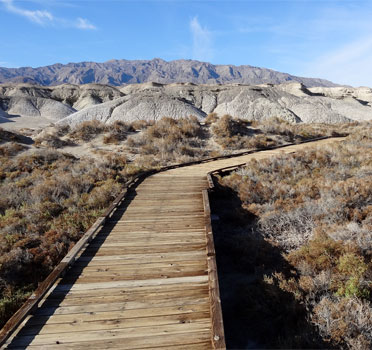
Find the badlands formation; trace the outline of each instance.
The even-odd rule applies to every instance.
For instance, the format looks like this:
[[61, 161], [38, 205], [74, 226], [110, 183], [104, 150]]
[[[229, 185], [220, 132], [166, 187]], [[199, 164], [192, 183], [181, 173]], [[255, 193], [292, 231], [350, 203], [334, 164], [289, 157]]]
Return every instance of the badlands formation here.
[[52, 122], [74, 125], [83, 121], [96, 119], [106, 123], [111, 123], [117, 120], [128, 121], [141, 120], [156, 120], [164, 116], [178, 118], [194, 115], [201, 121], [210, 113], [214, 112], [220, 115], [229, 114], [235, 117], [250, 120], [262, 120], [277, 117], [292, 123], [332, 123], [372, 120], [372, 89], [366, 88], [332, 87], [319, 87], [307, 88], [300, 83], [248, 85], [232, 84], [197, 85], [190, 83], [161, 84], [157, 83], [144, 83], [117, 87], [97, 84], [75, 85], [67, 84], [47, 87], [28, 84], [0, 84], [0, 126], [4, 128], [10, 127], [24, 127], [24, 120], [28, 121], [27, 126], [31, 127], [34, 120], [43, 121], [44, 126]]

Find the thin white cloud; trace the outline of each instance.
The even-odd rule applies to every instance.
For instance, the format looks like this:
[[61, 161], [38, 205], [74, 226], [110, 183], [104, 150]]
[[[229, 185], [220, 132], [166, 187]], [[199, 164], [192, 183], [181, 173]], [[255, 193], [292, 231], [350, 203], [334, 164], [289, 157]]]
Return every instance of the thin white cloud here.
[[204, 61], [212, 60], [210, 59], [213, 58], [212, 35], [212, 33], [205, 27], [203, 28], [199, 22], [197, 17], [193, 17], [190, 22], [190, 29], [192, 34], [193, 40], [193, 59]]
[[14, 5], [13, 0], [1, 0], [1, 2], [3, 2], [5, 6], [8, 11], [19, 15], [27, 18], [31, 21], [35, 23], [42, 24], [51, 23], [54, 19], [53, 15], [50, 12], [37, 10], [34, 11], [23, 9]]
[[86, 19], [78, 17], [80, 18], [77, 19], [76, 26], [77, 28], [85, 30], [93, 30], [98, 29]]
[[351, 42], [335, 50], [328, 52], [312, 62], [311, 61], [308, 65], [306, 74], [315, 75], [326, 78], [335, 82], [340, 83], [357, 86], [367, 86], [372, 87], [372, 68], [371, 64], [372, 60], [372, 38], [369, 36]]
[[62, 18], [55, 17], [51, 12], [44, 10], [28, 10], [15, 5], [13, 0], [0, 0], [0, 2], [4, 4], [5, 8], [10, 12], [26, 18], [32, 22], [41, 25], [53, 25], [55, 26], [75, 28], [83, 30], [93, 30], [97, 29], [96, 26], [91, 23], [86, 19], [80, 17], [75, 20], [71, 20]]

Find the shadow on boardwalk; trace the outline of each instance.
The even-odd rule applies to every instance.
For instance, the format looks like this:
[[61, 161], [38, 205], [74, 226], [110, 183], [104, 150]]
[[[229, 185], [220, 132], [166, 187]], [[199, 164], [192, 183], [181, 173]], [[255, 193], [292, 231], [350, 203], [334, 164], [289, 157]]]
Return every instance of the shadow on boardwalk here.
[[265, 241], [256, 228], [256, 217], [242, 208], [240, 199], [229, 188], [217, 187], [211, 198], [212, 222], [217, 260], [226, 341], [228, 349], [266, 349], [270, 348], [303, 349], [309, 348], [314, 349], [329, 348], [330, 344], [324, 343], [316, 330], [308, 320], [305, 308], [291, 294], [280, 289], [277, 285], [264, 282], [265, 276], [269, 276], [275, 272], [290, 274], [293, 269], [282, 257], [280, 249]]

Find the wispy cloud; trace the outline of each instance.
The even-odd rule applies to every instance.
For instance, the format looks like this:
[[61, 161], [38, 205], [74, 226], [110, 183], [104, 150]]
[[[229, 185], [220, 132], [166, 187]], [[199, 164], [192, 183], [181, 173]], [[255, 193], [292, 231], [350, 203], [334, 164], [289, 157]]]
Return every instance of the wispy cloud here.
[[212, 45], [212, 34], [206, 27], [202, 27], [197, 17], [193, 17], [190, 22], [190, 29], [192, 34], [193, 42], [193, 59], [204, 61], [212, 60], [214, 51]]
[[18, 6], [16, 6], [14, 0], [0, 0], [0, 2], [4, 4], [6, 10], [10, 12], [26, 18], [32, 22], [41, 25], [53, 25], [55, 26], [75, 28], [83, 30], [93, 30], [97, 29], [96, 26], [91, 23], [86, 19], [80, 17], [75, 20], [72, 20], [56, 17], [50, 12], [46, 10], [28, 10]]
[[80, 17], [77, 19], [76, 26], [77, 28], [85, 30], [93, 30], [97, 29], [95, 25], [91, 24], [87, 19], [81, 18]]
[[53, 15], [50, 12], [43, 10], [44, 11], [38, 10], [33, 11], [29, 10], [23, 9], [19, 7], [15, 6], [13, 0], [1, 0], [1, 2], [3, 2], [5, 6], [8, 11], [19, 15], [25, 17], [31, 21], [35, 23], [42, 24], [51, 23], [54, 19]]

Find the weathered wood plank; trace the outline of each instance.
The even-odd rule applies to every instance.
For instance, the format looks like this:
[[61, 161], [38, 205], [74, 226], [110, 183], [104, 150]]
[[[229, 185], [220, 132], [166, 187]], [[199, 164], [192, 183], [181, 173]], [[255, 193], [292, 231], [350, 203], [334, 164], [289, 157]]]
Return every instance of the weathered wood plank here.
[[154, 286], [167, 285], [190, 282], [191, 283], [205, 282], [208, 283], [208, 276], [202, 275], [203, 276], [182, 277], [163, 279], [152, 279], [137, 281], [136, 280], [128, 281], [108, 282], [96, 283], [78, 284], [68, 285], [60, 284], [55, 287], [54, 291], [67, 291], [82, 290], [101, 289], [120, 288], [141, 287]]
[[137, 294], [146, 293], [156, 293], [154, 294], [164, 293], [187, 290], [204, 289], [209, 287], [209, 283], [204, 281], [202, 282], [191, 282], [172, 284], [168, 285], [154, 286], [123, 287], [103, 289], [79, 290], [71, 290], [63, 288], [62, 290], [55, 290], [51, 293], [52, 297], [73, 298], [89, 297], [119, 295], [132, 295], [135, 299]]
[[27, 321], [27, 326], [36, 325], [55, 324], [57, 328], [59, 324], [72, 323], [82, 323], [96, 321], [114, 320], [123, 318], [126, 319], [132, 319], [154, 317], [189, 314], [194, 313], [206, 312], [210, 315], [210, 308], [209, 303], [200, 303], [194, 305], [190, 304], [179, 306], [145, 308], [141, 309], [133, 309], [117, 311], [101, 312], [97, 312], [93, 313], [89, 312], [71, 314], [55, 315], [53, 317], [47, 316], [33, 316]]
[[168, 269], [164, 271], [156, 271], [156, 270], [144, 272], [145, 271], [123, 272], [114, 272], [110, 273], [106, 272], [101, 273], [71, 274], [70, 273], [64, 279], [63, 277], [62, 283], [77, 283], [81, 284], [84, 283], [88, 283], [122, 281], [129, 281], [134, 280], [138, 281], [152, 279], [166, 279], [179, 277], [194, 276], [198, 276], [209, 273], [208, 272], [207, 268], [197, 266], [176, 270], [168, 271]]
[[183, 306], [188, 305], [209, 304], [209, 300], [208, 297], [196, 298], [193, 296], [189, 297], [185, 297], [177, 299], [174, 299], [139, 302], [140, 301], [131, 301], [115, 303], [113, 302], [102, 304], [96, 304], [88, 303], [84, 305], [72, 306], [50, 307], [43, 306], [34, 312], [35, 316], [61, 315], [68, 314], [91, 313], [115, 311], [122, 311], [136, 309], [147, 309], [157, 307]]
[[186, 297], [193, 297], [197, 298], [209, 296], [209, 289], [206, 287], [198, 286], [193, 288], [174, 290], [159, 290], [155, 292], [150, 291], [144, 292], [144, 291], [125, 293], [121, 290], [117, 290], [113, 289], [111, 293], [104, 294], [100, 291], [96, 293], [85, 294], [81, 295], [77, 294], [63, 294], [51, 293], [42, 305], [44, 307], [74, 306], [83, 305], [88, 303], [97, 304], [103, 304], [111, 302], [115, 303], [133, 301], [144, 302], [150, 300], [155, 303], [158, 301], [173, 299], [175, 300]]
[[36, 325], [25, 327], [19, 334], [20, 336], [50, 334], [54, 334], [58, 329], [58, 333], [83, 332], [86, 332], [98, 330], [106, 330], [127, 328], [174, 324], [185, 323], [191, 323], [200, 320], [206, 320], [210, 319], [210, 314], [208, 310], [204, 312], [195, 312], [177, 315], [165, 316], [167, 315], [139, 318], [118, 318], [109, 320], [82, 322], [59, 323], [58, 325], [45, 323], [40, 329], [40, 325]]
[[136, 337], [150, 337], [162, 335], [185, 333], [191, 333], [211, 330], [210, 329], [210, 319], [193, 322], [195, 323], [183, 323], [167, 325], [144, 327], [140, 327], [116, 329], [98, 331], [63, 333], [46, 334], [34, 336], [20, 336], [14, 339], [13, 344], [15, 346], [26, 346], [31, 345], [35, 346], [59, 344], [67, 344], [75, 342], [82, 342], [87, 341], [91, 342], [104, 340], [121, 339], [128, 339]]
[[[189, 333], [181, 333], [169, 335], [165, 334], [159, 336], [143, 337], [135, 337], [122, 340], [124, 339], [97, 340], [93, 342], [76, 342], [67, 344], [67, 349], [82, 350], [90, 349], [94, 350], [111, 349], [121, 349], [125, 350], [134, 349], [171, 349], [180, 350], [184, 349], [187, 350], [191, 349], [195, 350], [204, 349], [210, 349], [210, 342], [208, 338], [210, 331], [204, 331]], [[64, 348], [66, 350], [66, 344], [49, 344], [47, 348], [41, 348], [38, 345], [29, 347], [31, 349], [36, 349], [51, 350]], [[10, 347], [13, 349], [18, 347]]]

